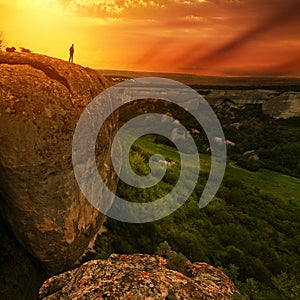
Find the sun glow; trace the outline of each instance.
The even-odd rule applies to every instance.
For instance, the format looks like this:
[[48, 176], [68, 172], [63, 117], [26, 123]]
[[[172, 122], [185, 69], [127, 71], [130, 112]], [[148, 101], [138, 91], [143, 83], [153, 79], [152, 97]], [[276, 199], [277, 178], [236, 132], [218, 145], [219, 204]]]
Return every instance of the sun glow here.
[[29, 0], [16, 0], [14, 9], [8, 4], [5, 11], [9, 12], [2, 20], [5, 25], [3, 29], [5, 33], [7, 46], [23, 47], [28, 48], [37, 53], [42, 53], [64, 59], [67, 59], [69, 46], [73, 43], [75, 44], [75, 59], [79, 63], [84, 64], [88, 64], [89, 53], [86, 51], [91, 45], [91, 34], [89, 33], [92, 28], [98, 26], [101, 20], [96, 21], [90, 18], [84, 17], [79, 18], [71, 12], [66, 10], [55, 0], [37, 0], [33, 1]]
[[[243, 65], [249, 70], [267, 71], [288, 66], [286, 71], [291, 72], [291, 76], [299, 76], [299, 28], [298, 13], [300, 6], [299, 0], [287, 0], [286, 4], [281, 5], [279, 1], [271, 7], [261, 1], [253, 1], [252, 5], [248, 1], [228, 0], [221, 1], [191, 0], [72, 0], [0, 0], [0, 29], [4, 34], [7, 48], [12, 46], [28, 48], [37, 53], [41, 53], [67, 60], [70, 44], [75, 44], [74, 62], [96, 68], [111, 69], [127, 69], [174, 72], [190, 72], [212, 74], [226, 74], [232, 69], [236, 72], [239, 68], [244, 74]], [[295, 63], [291, 64], [287, 57]], [[260, 10], [260, 14], [253, 13]]]

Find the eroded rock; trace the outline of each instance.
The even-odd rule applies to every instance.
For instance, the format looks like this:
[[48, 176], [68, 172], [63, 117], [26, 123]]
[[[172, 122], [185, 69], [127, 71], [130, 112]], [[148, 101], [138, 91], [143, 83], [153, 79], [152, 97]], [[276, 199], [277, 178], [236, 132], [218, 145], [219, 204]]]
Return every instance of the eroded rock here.
[[242, 90], [228, 89], [224, 90], [220, 89], [221, 90], [210, 90], [210, 93], [204, 96], [207, 101], [213, 106], [217, 106], [225, 101], [229, 101], [232, 107], [241, 108], [246, 105], [261, 105], [263, 112], [267, 115], [269, 115], [275, 118], [282, 118], [286, 119], [292, 117], [300, 117], [300, 92], [288, 91], [283, 92], [279, 92], [275, 90], [253, 89]]

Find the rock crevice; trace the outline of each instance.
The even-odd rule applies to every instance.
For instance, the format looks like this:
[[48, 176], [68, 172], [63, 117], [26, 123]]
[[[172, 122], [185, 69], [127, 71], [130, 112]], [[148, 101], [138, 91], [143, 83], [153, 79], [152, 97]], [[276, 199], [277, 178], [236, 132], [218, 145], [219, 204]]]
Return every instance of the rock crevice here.
[[27, 65], [31, 67], [41, 71], [47, 76], [51, 79], [52, 79], [60, 83], [66, 87], [67, 89], [71, 91], [71, 89], [65, 77], [59, 75], [59, 73], [54, 69], [50, 66], [45, 65], [41, 62], [37, 61], [33, 61], [29, 60], [30, 61], [24, 60], [20, 60], [22, 61], [11, 61], [1, 62], [0, 60], [0, 64], [17, 65]]

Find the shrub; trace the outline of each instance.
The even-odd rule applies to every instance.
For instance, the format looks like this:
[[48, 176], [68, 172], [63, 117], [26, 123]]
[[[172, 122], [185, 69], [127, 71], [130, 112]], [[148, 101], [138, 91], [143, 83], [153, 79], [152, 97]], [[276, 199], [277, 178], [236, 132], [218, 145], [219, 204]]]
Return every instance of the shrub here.
[[6, 52], [10, 52], [13, 53], [11, 52], [16, 52], [16, 48], [14, 47], [7, 47], [6, 50]]
[[31, 53], [33, 52], [29, 49], [23, 48], [25, 47], [20, 47], [21, 52], [24, 53]]
[[160, 243], [155, 253], [158, 255], [163, 256], [167, 256], [167, 255], [171, 250], [171, 248], [167, 241], [163, 241], [165, 242]]
[[183, 254], [174, 252], [169, 252], [169, 253], [167, 256], [167, 268], [172, 269], [170, 270], [175, 270], [184, 274], [185, 272], [185, 264], [187, 261], [187, 259]]
[[246, 169], [250, 171], [258, 171], [260, 168], [260, 162], [256, 160], [252, 159], [248, 159], [244, 157], [241, 157], [237, 162], [237, 164], [238, 166]]

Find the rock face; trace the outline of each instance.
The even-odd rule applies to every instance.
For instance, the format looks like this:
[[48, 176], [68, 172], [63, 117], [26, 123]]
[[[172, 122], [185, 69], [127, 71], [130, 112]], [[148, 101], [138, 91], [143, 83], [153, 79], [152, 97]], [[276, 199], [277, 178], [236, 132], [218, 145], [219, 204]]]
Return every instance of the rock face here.
[[[188, 74], [146, 73], [142, 72], [137, 73], [129, 71], [104, 71], [99, 70], [97, 74], [105, 76], [113, 85], [126, 79], [130, 79], [147, 76], [166, 77], [186, 84], [190, 86], [194, 89], [206, 99], [212, 107], [218, 106], [225, 101], [229, 101], [237, 108], [244, 108], [245, 106], [260, 105], [264, 113], [275, 118], [282, 118], [286, 119], [292, 117], [300, 117], [300, 101], [299, 78], [266, 78], [210, 77], [200, 76]], [[192, 101], [186, 104], [189, 110], [195, 109], [194, 104], [198, 103]]]
[[[79, 189], [74, 176], [71, 157], [72, 153], [72, 137], [78, 120], [82, 111], [91, 100], [108, 86], [106, 80], [98, 77], [92, 70], [56, 59], [41, 55], [22, 53], [0, 53], [0, 179], [1, 215], [23, 247], [38, 260], [50, 276], [70, 268], [80, 256], [101, 226], [104, 217], [86, 201]], [[112, 191], [116, 190], [117, 179], [109, 162], [111, 141], [117, 126], [117, 115], [113, 114], [103, 127], [96, 153], [98, 170]], [[112, 199], [104, 199], [109, 204]], [[102, 195], [100, 191], [95, 191]]]
[[224, 101], [229, 100], [238, 107], [242, 107], [246, 105], [256, 105], [258, 104], [262, 106], [262, 111], [266, 114], [271, 116], [275, 118], [281, 118], [300, 117], [300, 92], [288, 91], [283, 92], [279, 92], [274, 90], [266, 90], [260, 89], [250, 90], [252, 89], [245, 90], [241, 90], [229, 89], [223, 90], [219, 90], [206, 90], [203, 95], [208, 102], [213, 106], [216, 106], [220, 104]]
[[28, 253], [15, 237], [6, 225], [0, 218], [0, 280], [1, 300], [7, 300], [22, 299], [26, 300], [28, 299], [32, 300], [37, 299], [38, 291], [44, 280], [48, 277], [44, 270], [40, 266], [38, 261]]
[[167, 268], [167, 261], [164, 257], [137, 254], [133, 255], [122, 255], [112, 254], [108, 260], [95, 260], [84, 264], [79, 268], [64, 273], [46, 280], [40, 289], [40, 299], [47, 300], [56, 300], [61, 299], [68, 300], [87, 299], [91, 300], [96, 299], [133, 299], [137, 300], [152, 299], [180, 299], [184, 300], [193, 299], [205, 299], [209, 300], [216, 299], [232, 299], [234, 294], [239, 294], [239, 292], [227, 276], [219, 270], [205, 263], [192, 263], [187, 261], [184, 266], [184, 274]]

